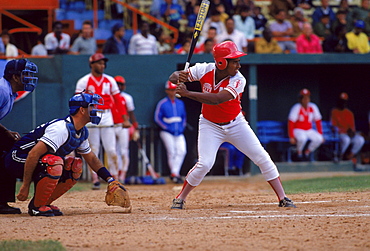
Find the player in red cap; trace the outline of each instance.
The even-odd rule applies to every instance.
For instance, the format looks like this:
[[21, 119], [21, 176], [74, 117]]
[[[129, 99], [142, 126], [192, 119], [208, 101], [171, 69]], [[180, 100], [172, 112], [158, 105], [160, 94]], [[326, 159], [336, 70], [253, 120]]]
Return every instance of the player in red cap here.
[[[322, 126], [321, 122], [322, 118], [321, 114], [316, 104], [310, 102], [310, 96], [311, 94], [309, 90], [305, 88], [300, 91], [298, 98], [298, 102], [291, 108], [288, 119], [288, 132], [291, 144], [296, 144], [297, 148], [298, 161], [308, 160], [310, 154], [314, 152], [324, 141]], [[313, 129], [312, 123], [315, 122], [317, 130]], [[306, 145], [309, 140], [311, 140], [307, 147]]]
[[[195, 187], [199, 185], [205, 176], [211, 169], [215, 161], [217, 151], [223, 142], [228, 142], [232, 144], [252, 160], [260, 169], [265, 179], [271, 186], [277, 195], [280, 207], [295, 207], [294, 203], [287, 197], [282, 186], [277, 168], [251, 128], [243, 115], [241, 111], [241, 97], [247, 81], [239, 71], [240, 67], [240, 57], [247, 55], [239, 51], [234, 42], [228, 41], [215, 45], [213, 49], [213, 56], [216, 63], [199, 63], [191, 67], [186, 71], [176, 71], [172, 73], [169, 79], [172, 83], [177, 84], [176, 92], [182, 97], [186, 97], [202, 103], [202, 111], [199, 122], [198, 147], [198, 161], [188, 173], [181, 191], [173, 201], [171, 209], [184, 209], [187, 196]], [[197, 92], [189, 91], [183, 82], [200, 81], [203, 92]]]
[[[102, 119], [99, 125], [89, 128], [89, 140], [92, 151], [99, 157], [100, 141], [101, 141], [108, 159], [108, 166], [110, 171], [114, 178], [118, 178], [118, 169], [116, 147], [116, 141], [112, 111], [113, 109], [117, 109], [119, 114], [122, 114], [123, 120], [127, 120], [123, 115], [127, 113], [126, 108], [122, 100], [118, 86], [114, 78], [104, 73], [108, 59], [102, 53], [94, 53], [89, 59], [89, 64], [92, 71], [78, 80], [75, 92], [78, 93], [86, 90], [100, 95], [104, 99], [104, 104], [98, 106], [99, 110], [101, 111]], [[93, 189], [100, 189], [100, 184], [97, 173], [92, 172]]]

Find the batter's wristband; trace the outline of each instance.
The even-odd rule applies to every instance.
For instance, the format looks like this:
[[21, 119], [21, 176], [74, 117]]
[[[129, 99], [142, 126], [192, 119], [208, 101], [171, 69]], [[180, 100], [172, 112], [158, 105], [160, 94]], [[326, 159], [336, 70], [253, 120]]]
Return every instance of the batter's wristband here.
[[97, 173], [98, 176], [104, 180], [108, 182], [109, 178], [113, 177], [112, 176], [108, 170], [107, 171], [106, 167], [103, 167], [99, 169]]
[[134, 122], [136, 123], [133, 123], [133, 127], [136, 129], [138, 128], [138, 122]]

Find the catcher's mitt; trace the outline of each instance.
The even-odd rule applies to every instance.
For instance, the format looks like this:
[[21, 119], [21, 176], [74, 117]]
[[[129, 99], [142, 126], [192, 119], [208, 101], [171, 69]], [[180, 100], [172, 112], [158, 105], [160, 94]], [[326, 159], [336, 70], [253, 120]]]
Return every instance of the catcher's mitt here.
[[105, 200], [106, 204], [110, 206], [120, 206], [124, 208], [129, 209], [130, 212], [131, 210], [131, 205], [129, 195], [127, 190], [120, 182], [116, 181], [113, 181], [108, 184]]

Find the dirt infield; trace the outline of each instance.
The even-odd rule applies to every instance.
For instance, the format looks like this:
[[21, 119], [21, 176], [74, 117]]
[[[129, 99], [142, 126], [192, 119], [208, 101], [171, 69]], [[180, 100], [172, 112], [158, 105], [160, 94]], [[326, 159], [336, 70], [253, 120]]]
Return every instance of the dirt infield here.
[[[217, 250], [370, 250], [370, 192], [302, 194], [289, 194], [299, 208], [294, 209], [279, 208], [273, 191], [260, 175], [251, 177], [207, 177], [188, 197], [187, 210], [169, 210], [170, 203], [181, 187], [169, 183], [165, 185], [128, 185], [133, 205], [133, 213], [123, 214], [121, 208], [106, 206], [104, 202], [105, 190], [93, 191], [69, 192], [54, 203], [61, 208], [65, 215], [61, 217], [30, 217], [26, 212], [28, 202], [17, 202], [23, 213], [19, 215], [0, 215], [0, 240], [20, 239], [27, 240], [39, 240], [48, 239], [59, 240], [69, 250]], [[282, 174], [283, 180], [307, 177], [343, 175], [336, 173], [328, 173], [302, 174]]]

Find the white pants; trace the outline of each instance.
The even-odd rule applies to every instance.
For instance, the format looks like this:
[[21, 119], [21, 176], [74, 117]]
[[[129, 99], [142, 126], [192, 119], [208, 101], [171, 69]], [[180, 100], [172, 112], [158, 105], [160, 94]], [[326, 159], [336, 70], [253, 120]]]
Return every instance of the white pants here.
[[189, 172], [187, 178], [188, 183], [193, 186], [198, 186], [205, 176], [211, 169], [214, 164], [217, 152], [220, 146], [224, 142], [229, 142], [251, 159], [260, 169], [266, 181], [270, 181], [280, 176], [276, 166], [271, 159], [269, 155], [263, 147], [255, 134], [242, 114], [238, 114], [236, 120], [227, 125], [221, 126], [207, 120], [201, 114], [199, 123], [198, 150], [199, 160]]
[[364, 144], [365, 140], [364, 139], [361, 135], [357, 134], [355, 134], [355, 136], [351, 138], [346, 134], [343, 133], [339, 135], [340, 137], [341, 156], [342, 155], [343, 155], [351, 143], [352, 145], [351, 152], [355, 155], [359, 152]]
[[116, 143], [115, 131], [114, 131], [112, 114], [109, 110], [108, 112], [103, 113], [102, 119], [98, 126], [89, 128], [89, 142], [93, 153], [99, 156], [100, 146], [100, 142], [102, 142], [103, 147], [108, 159], [108, 169], [113, 176], [118, 174], [117, 164]]
[[129, 145], [130, 137], [129, 128], [115, 127], [115, 132], [117, 143], [118, 170], [123, 170], [121, 171], [127, 172], [128, 170], [130, 158], [129, 160]]
[[298, 129], [294, 129], [293, 132], [295, 138], [297, 142], [297, 151], [301, 153], [302, 153], [303, 149], [309, 139], [311, 141], [307, 149], [311, 152], [315, 151], [323, 142], [324, 140], [323, 135], [322, 135], [317, 131], [313, 129], [306, 130]]
[[183, 134], [176, 136], [173, 135], [168, 132], [164, 131], [160, 131], [160, 136], [163, 142], [166, 149], [167, 153], [168, 164], [171, 171], [171, 174], [176, 176], [180, 176], [180, 172], [186, 153], [186, 142], [185, 138]]

